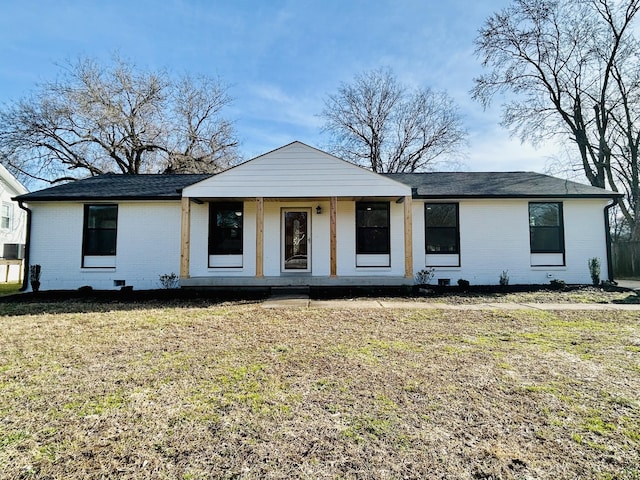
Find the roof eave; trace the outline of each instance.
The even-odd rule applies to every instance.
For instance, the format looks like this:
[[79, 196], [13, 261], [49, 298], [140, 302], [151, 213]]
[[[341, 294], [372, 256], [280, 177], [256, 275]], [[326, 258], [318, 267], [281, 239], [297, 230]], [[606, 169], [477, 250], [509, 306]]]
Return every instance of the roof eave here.
[[28, 195], [21, 195], [23, 196], [14, 197], [13, 200], [18, 201], [29, 202], [52, 201], [121, 201], [125, 200], [134, 201], [140, 201], [149, 200], [153, 201], [168, 200], [181, 200], [182, 197], [178, 195], [152, 196], [94, 196], [90, 197], [86, 196], [45, 196], [31, 197]]
[[417, 199], [497, 199], [522, 199], [526, 198], [530, 199], [539, 198], [551, 198], [592, 199], [609, 199], [622, 198], [625, 194], [617, 193], [612, 193], [608, 194], [503, 194], [481, 195], [466, 194], [458, 195], [434, 195], [414, 194], [412, 198]]

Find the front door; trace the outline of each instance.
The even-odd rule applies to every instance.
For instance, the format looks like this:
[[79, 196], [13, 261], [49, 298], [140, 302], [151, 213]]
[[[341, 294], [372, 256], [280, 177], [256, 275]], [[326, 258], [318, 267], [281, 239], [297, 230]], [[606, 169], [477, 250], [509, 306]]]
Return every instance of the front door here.
[[310, 243], [310, 209], [299, 209], [283, 209], [282, 214], [282, 272], [311, 272]]

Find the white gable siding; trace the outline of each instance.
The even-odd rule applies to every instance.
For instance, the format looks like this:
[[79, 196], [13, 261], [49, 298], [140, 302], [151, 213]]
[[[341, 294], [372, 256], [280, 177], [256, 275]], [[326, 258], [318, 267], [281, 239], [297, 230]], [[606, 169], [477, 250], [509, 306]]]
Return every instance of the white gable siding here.
[[412, 194], [410, 188], [400, 183], [376, 174], [300, 143], [296, 142], [257, 158], [184, 189], [183, 195], [187, 197], [212, 198], [247, 197], [273, 197], [278, 198], [348, 196], [403, 196]]
[[[459, 278], [465, 279], [476, 285], [498, 284], [501, 272], [507, 270], [511, 284], [547, 284], [553, 279], [563, 280], [567, 283], [590, 284], [591, 280], [587, 266], [587, 259], [598, 256], [603, 264], [601, 277], [605, 280], [607, 270], [604, 219], [603, 210], [608, 201], [600, 199], [589, 200], [581, 199], [557, 199], [563, 203], [566, 262], [565, 266], [543, 267], [531, 266], [528, 208], [529, 199], [502, 199], [498, 200], [459, 200], [461, 267], [435, 267], [436, 274], [432, 283], [437, 283], [438, 278], [449, 278], [454, 286]], [[414, 201], [413, 214], [414, 273], [425, 268], [424, 200]]]

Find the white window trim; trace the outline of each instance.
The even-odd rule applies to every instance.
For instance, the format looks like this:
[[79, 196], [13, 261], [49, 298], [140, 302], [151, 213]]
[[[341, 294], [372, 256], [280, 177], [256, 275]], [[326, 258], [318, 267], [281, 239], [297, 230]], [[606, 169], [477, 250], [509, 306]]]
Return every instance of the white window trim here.
[[[0, 227], [4, 230], [12, 230], [13, 226], [13, 204], [6, 202], [2, 202], [2, 210], [0, 213]], [[2, 219], [8, 218], [8, 226], [6, 227], [2, 226]], [[7, 210], [8, 216], [4, 216], [4, 210], [6, 206]]]

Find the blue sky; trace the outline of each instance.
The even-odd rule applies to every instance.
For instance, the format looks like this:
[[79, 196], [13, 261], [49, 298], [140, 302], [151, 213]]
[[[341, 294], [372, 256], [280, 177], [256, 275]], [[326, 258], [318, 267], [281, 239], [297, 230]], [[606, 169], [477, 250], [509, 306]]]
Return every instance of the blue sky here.
[[342, 82], [349, 83], [357, 73], [388, 66], [404, 84], [414, 87], [428, 86], [448, 92], [459, 105], [469, 134], [469, 146], [459, 169], [484, 171], [526, 170], [545, 171], [556, 147], [549, 145], [535, 149], [509, 137], [508, 132], [499, 126], [499, 99], [488, 112], [470, 98], [473, 78], [481, 73], [480, 63], [473, 53], [473, 39], [487, 17], [508, 4], [507, 0], [271, 0], [149, 0], [3, 1], [0, 19], [0, 103], [10, 102], [28, 94], [39, 82], [54, 79], [58, 69], [55, 64], [84, 55], [108, 62], [114, 52], [143, 68], [217, 76], [227, 85], [234, 102], [225, 115], [234, 120], [244, 158], [250, 158], [296, 140], [324, 149], [329, 139], [321, 133], [322, 120], [318, 117], [327, 94], [334, 93]]

